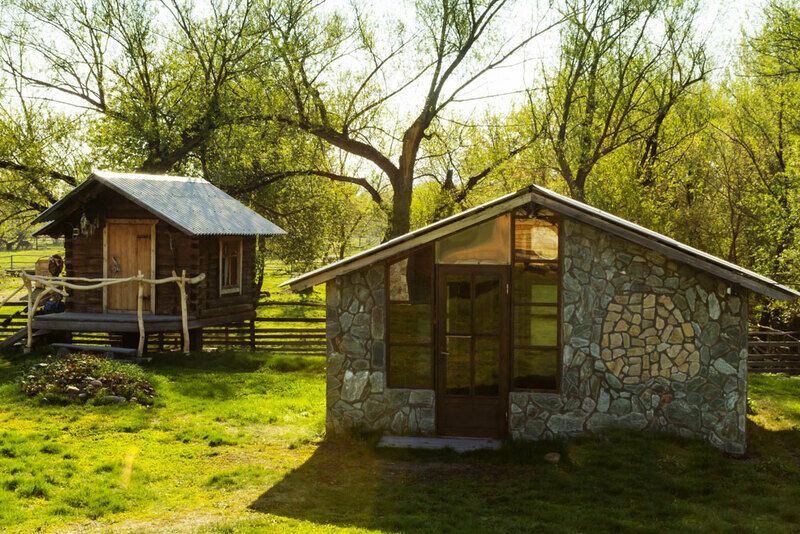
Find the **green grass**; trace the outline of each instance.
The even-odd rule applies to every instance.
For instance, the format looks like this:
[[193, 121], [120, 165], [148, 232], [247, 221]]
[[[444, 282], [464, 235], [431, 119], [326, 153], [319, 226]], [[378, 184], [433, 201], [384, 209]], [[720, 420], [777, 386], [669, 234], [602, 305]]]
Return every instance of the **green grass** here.
[[[233, 353], [159, 357], [145, 370], [159, 392], [151, 408], [134, 405], [41, 407], [20, 393], [15, 380], [20, 369], [42, 355], [0, 354], [0, 530], [13, 532], [79, 530], [218, 532], [309, 531], [459, 532], [468, 531], [793, 532], [800, 527], [800, 378], [751, 376], [750, 452], [744, 459], [731, 458], [699, 442], [669, 437], [624, 433], [563, 443], [509, 443], [499, 451], [468, 454], [377, 450], [371, 437], [324, 441], [324, 371], [322, 358], [296, 358], [264, 353]], [[542, 455], [555, 449], [564, 455], [558, 466], [545, 463]]]

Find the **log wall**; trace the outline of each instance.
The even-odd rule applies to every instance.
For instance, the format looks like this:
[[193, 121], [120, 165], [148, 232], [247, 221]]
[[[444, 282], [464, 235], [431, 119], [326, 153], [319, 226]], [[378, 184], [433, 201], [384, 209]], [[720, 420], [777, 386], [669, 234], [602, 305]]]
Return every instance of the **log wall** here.
[[258, 296], [255, 281], [255, 260], [256, 238], [252, 236], [243, 236], [242, 241], [242, 289], [241, 294], [234, 294], [220, 295], [219, 286], [219, 237], [215, 236], [200, 237], [200, 263], [205, 267], [206, 279], [197, 285], [201, 295], [200, 299], [205, 303], [201, 315], [210, 316], [228, 313], [235, 313], [254, 309]]
[[[156, 267], [155, 278], [169, 277], [174, 270], [179, 275], [184, 269], [188, 278], [206, 272], [206, 280], [200, 284], [187, 286], [188, 302], [189, 315], [212, 316], [254, 310], [257, 297], [255, 282], [255, 248], [256, 240], [254, 236], [243, 237], [242, 294], [219, 295], [219, 236], [192, 237], [166, 222], [161, 220], [156, 224]], [[88, 197], [86, 207], [80, 207], [58, 227], [65, 233], [65, 263], [67, 275], [94, 278], [104, 277], [103, 266], [103, 228], [106, 219], [156, 219], [153, 214], [115, 192], [105, 189]], [[162, 284], [155, 289], [156, 314], [180, 315], [179, 291], [176, 284]], [[102, 313], [102, 290], [92, 291], [72, 291], [68, 302], [69, 311], [92, 313]], [[99, 225], [90, 236], [73, 237], [71, 228], [79, 228], [82, 213], [86, 213], [90, 220], [97, 220]]]

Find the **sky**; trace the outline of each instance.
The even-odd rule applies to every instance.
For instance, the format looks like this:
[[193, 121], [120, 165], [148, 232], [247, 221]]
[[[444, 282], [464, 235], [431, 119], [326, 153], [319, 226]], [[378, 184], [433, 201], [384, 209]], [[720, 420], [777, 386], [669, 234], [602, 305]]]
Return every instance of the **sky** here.
[[[525, 89], [537, 86], [537, 77], [542, 70], [543, 66], [557, 61], [558, 29], [552, 29], [539, 37], [502, 67], [489, 71], [461, 96], [471, 100], [456, 106], [460, 115], [467, 115], [478, 109], [488, 106], [498, 111], [506, 109], [518, 102]], [[697, 36], [706, 39], [713, 63], [716, 67], [715, 76], [723, 75], [725, 68], [735, 60], [734, 50], [742, 35], [742, 29], [751, 34], [759, 25], [759, 17], [766, 0], [700, 0], [702, 8], [697, 21]], [[506, 10], [498, 27], [507, 31], [509, 41], [513, 42], [525, 35], [534, 27], [543, 27], [555, 20], [556, 12], [547, 9], [551, 0], [517, 0], [509, 2], [511, 8]], [[389, 26], [400, 19], [409, 29], [415, 26], [413, 0], [404, 1], [390, 0], [326, 0], [324, 9], [347, 11], [352, 9], [351, 3], [356, 4], [373, 19]], [[415, 97], [423, 95], [426, 87], [412, 87], [392, 103], [400, 116], [419, 107]], [[69, 99], [60, 94], [59, 99]], [[379, 39], [387, 36], [377, 35]]]
[[[705, 40], [715, 69], [712, 77], [724, 76], [727, 67], [731, 67], [736, 58], [735, 49], [742, 39], [744, 29], [750, 35], [760, 26], [760, 15], [766, 0], [701, 0], [701, 9], [697, 21], [696, 31], [699, 38]], [[537, 87], [536, 81], [543, 65], [557, 61], [558, 30], [554, 29], [547, 32], [505, 67], [488, 72], [482, 80], [468, 91], [470, 96], [499, 95], [489, 100], [492, 108], [501, 109], [509, 107], [517, 99], [509, 97], [527, 87]], [[520, 0], [507, 18], [510, 25], [518, 24], [529, 28], [541, 22], [544, 1]], [[472, 103], [462, 106], [461, 112], [467, 114], [483, 105]]]

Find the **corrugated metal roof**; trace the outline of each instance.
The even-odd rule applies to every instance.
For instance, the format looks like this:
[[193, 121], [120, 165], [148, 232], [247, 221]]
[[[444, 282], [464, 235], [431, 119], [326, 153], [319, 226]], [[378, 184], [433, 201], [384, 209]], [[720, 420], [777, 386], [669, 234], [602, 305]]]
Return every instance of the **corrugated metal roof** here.
[[285, 234], [285, 231], [204, 179], [178, 176], [120, 173], [105, 171], [94, 171], [90, 177], [37, 217], [33, 222], [38, 223], [57, 219], [74, 199], [92, 183], [100, 183], [117, 192], [162, 219], [191, 235], [270, 235]]
[[455, 231], [463, 226], [460, 222], [467, 218], [476, 223], [481, 219], [479, 214], [497, 206], [514, 204], [514, 199], [537, 202], [555, 211], [560, 210], [570, 217], [570, 212], [588, 217], [587, 224], [594, 224], [625, 238], [634, 236], [644, 246], [672, 255], [680, 261], [679, 254], [685, 260], [698, 261], [706, 271], [715, 268], [715, 275], [773, 297], [789, 300], [798, 297], [800, 293], [759, 274], [711, 255], [629, 221], [539, 186], [533, 185], [414, 231], [345, 259], [305, 274], [283, 283], [295, 289], [302, 289], [311, 285], [315, 285], [369, 264], [372, 257], [375, 262], [438, 238], [451, 227]]

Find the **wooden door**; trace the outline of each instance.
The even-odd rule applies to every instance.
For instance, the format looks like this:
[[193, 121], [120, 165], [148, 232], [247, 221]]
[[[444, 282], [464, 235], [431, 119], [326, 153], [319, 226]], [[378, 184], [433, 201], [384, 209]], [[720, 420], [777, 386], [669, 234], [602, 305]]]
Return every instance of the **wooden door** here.
[[485, 437], [499, 437], [506, 433], [506, 417], [508, 398], [508, 275], [506, 267], [486, 266], [439, 266], [437, 300], [437, 352], [436, 381], [437, 431], [443, 435]]
[[[140, 271], [147, 277], [152, 277], [153, 253], [153, 223], [142, 223], [109, 222], [107, 226], [107, 251], [106, 264], [107, 268], [106, 277], [111, 278], [125, 278], [137, 275]], [[137, 305], [138, 284], [134, 282], [109, 285], [107, 288], [106, 309], [110, 311], [136, 311]], [[151, 287], [147, 284], [144, 288], [143, 310], [151, 311]]]

